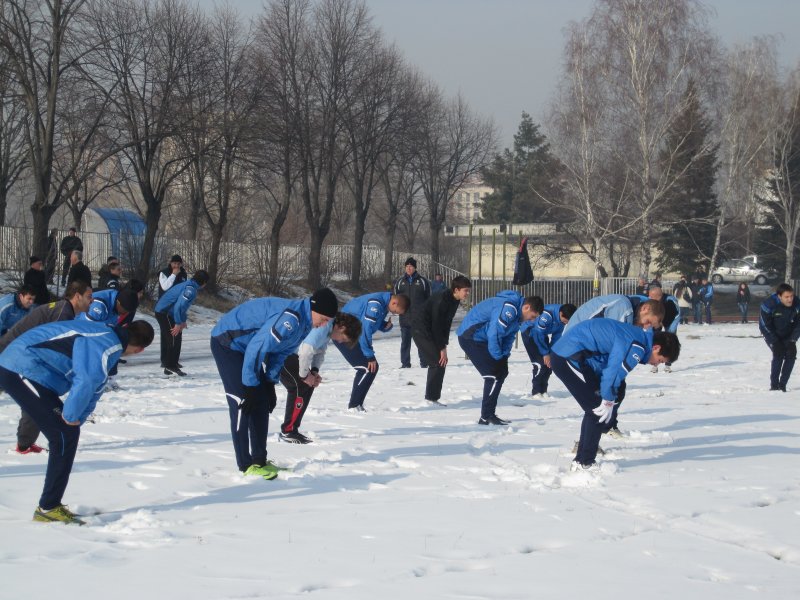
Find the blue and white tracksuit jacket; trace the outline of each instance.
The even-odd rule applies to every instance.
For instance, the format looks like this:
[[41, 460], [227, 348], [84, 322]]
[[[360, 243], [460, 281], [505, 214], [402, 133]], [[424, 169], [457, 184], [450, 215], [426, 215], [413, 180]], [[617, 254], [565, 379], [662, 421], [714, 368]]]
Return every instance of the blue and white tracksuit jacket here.
[[524, 335], [527, 332], [542, 356], [550, 354], [551, 347], [561, 338], [565, 327], [561, 320], [560, 315], [561, 304], [551, 304], [545, 306], [541, 315], [534, 320], [525, 322], [521, 325], [520, 330]]
[[471, 309], [462, 322], [457, 331], [458, 336], [478, 342], [487, 342], [490, 356], [496, 360], [500, 360], [510, 355], [516, 335], [520, 328], [522, 308], [525, 299], [517, 292], [510, 290], [501, 291], [496, 297], [482, 301]]
[[392, 296], [391, 292], [379, 292], [360, 296], [351, 300], [342, 308], [342, 312], [346, 312], [358, 317], [362, 324], [362, 331], [359, 341], [360, 348], [365, 357], [370, 360], [374, 360], [375, 356], [372, 344], [372, 336], [379, 331], [387, 331], [391, 328], [385, 324], [386, 317], [389, 312], [388, 306]]
[[173, 322], [177, 325], [185, 323], [187, 319], [188, 311], [196, 298], [200, 285], [194, 280], [189, 280], [170, 287], [158, 301], [155, 307], [155, 312], [170, 314]]
[[633, 324], [635, 320], [636, 312], [641, 303], [650, 299], [646, 296], [636, 295], [611, 294], [594, 298], [583, 304], [578, 308], [564, 328], [564, 334], [580, 323], [590, 319], [603, 317], [624, 323]]
[[4, 335], [9, 329], [29, 313], [31, 309], [25, 309], [19, 304], [18, 293], [14, 292], [0, 298], [0, 335]]

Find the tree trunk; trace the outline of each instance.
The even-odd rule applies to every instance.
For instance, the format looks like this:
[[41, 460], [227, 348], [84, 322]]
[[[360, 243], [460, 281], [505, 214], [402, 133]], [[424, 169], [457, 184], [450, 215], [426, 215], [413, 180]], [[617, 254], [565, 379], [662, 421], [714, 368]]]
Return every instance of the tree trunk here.
[[321, 263], [321, 251], [324, 238], [318, 227], [310, 227], [311, 242], [309, 256], [309, 267], [308, 284], [310, 289], [315, 290], [321, 287], [322, 274]]
[[715, 239], [711, 258], [708, 264], [706, 275], [709, 277], [717, 262], [719, 254], [721, 242], [721, 234], [724, 227], [725, 217], [724, 212], [721, 211], [717, 224], [715, 235]]
[[31, 244], [32, 246], [32, 253], [38, 256], [47, 256], [47, 241], [49, 233], [49, 228], [50, 220], [55, 211], [55, 207], [44, 202], [37, 202], [31, 207], [31, 211], [33, 218], [33, 227]]
[[0, 226], [4, 226], [6, 223], [6, 210], [7, 206], [8, 192], [4, 184], [0, 181]]
[[211, 229], [211, 245], [209, 261], [208, 265], [209, 281], [207, 286], [208, 290], [214, 293], [218, 290], [218, 285], [219, 277], [218, 273], [219, 267], [219, 251], [225, 226], [225, 221], [223, 220]]
[[135, 272], [136, 278], [145, 283], [149, 280], [150, 270], [155, 247], [155, 240], [158, 230], [161, 214], [161, 203], [154, 200], [147, 202], [147, 209], [145, 217], [146, 228], [140, 261]]
[[356, 206], [355, 226], [353, 244], [352, 262], [351, 269], [351, 281], [352, 285], [355, 289], [359, 289], [361, 282], [360, 278], [363, 259], [363, 243], [365, 232], [366, 211], [365, 211]]
[[397, 219], [398, 216], [396, 212], [392, 211], [388, 217], [385, 232], [385, 248], [384, 269], [383, 276], [386, 281], [392, 281], [394, 272], [393, 261], [393, 255], [396, 235]]
[[269, 261], [268, 270], [267, 293], [275, 293], [279, 291], [279, 276], [280, 242], [280, 234], [282, 227], [282, 223], [280, 224], [276, 221], [274, 221], [271, 229], [269, 241]]

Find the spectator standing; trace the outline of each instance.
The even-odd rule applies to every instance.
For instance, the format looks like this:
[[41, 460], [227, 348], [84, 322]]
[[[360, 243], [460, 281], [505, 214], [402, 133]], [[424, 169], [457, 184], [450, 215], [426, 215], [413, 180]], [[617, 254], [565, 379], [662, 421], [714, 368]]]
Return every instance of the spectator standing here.
[[[75, 227], [70, 227], [68, 234], [61, 242], [60, 247], [60, 253], [64, 256], [61, 280], [61, 285], [63, 286], [67, 284], [67, 278], [72, 262], [72, 253], [75, 251], [83, 252], [83, 245], [82, 241], [77, 235], [77, 231]], [[88, 284], [91, 285], [91, 280]]]
[[183, 261], [181, 256], [176, 254], [172, 256], [168, 266], [159, 273], [159, 284], [158, 297], [160, 298], [173, 286], [188, 280], [188, 275], [183, 266]]
[[777, 286], [776, 293], [767, 298], [762, 304], [759, 325], [760, 330], [773, 355], [771, 363], [770, 382], [770, 391], [786, 391], [786, 387], [796, 361], [797, 351], [797, 342], [800, 337], [800, 300], [795, 295], [793, 288], [788, 283], [783, 283]]
[[714, 286], [707, 278], [703, 278], [701, 283], [702, 283], [699, 293], [704, 308], [705, 316], [705, 321], [708, 325], [712, 324], [711, 307], [712, 307], [714, 292]]
[[751, 298], [751, 294], [747, 283], [741, 282], [737, 290], [737, 305], [739, 309], [741, 317], [741, 323], [746, 324], [748, 321], [747, 314], [748, 316], [748, 308]]
[[[404, 263], [405, 274], [395, 281], [393, 293], [397, 295], [403, 294], [409, 298], [410, 306], [406, 312], [400, 314], [401, 342], [401, 368], [411, 368], [410, 350], [413, 337], [412, 330], [414, 320], [424, 304], [431, 295], [431, 283], [416, 271], [417, 261], [412, 257], [408, 257]], [[421, 368], [429, 367], [422, 352], [417, 349]]]
[[27, 286], [34, 290], [34, 305], [40, 305], [50, 302], [50, 293], [47, 287], [47, 280], [44, 268], [43, 262], [38, 256], [30, 256], [30, 268], [25, 272], [23, 283]]
[[100, 291], [109, 289], [118, 290], [122, 285], [120, 280], [122, 273], [122, 268], [120, 263], [116, 260], [112, 260], [101, 268], [98, 278], [98, 284], [97, 289]]
[[191, 280], [174, 285], [157, 301], [155, 308], [155, 315], [160, 327], [161, 361], [164, 367], [164, 375], [174, 375], [185, 376], [179, 365], [180, 354], [182, 345], [182, 332], [187, 326], [188, 309], [193, 303], [199, 290], [205, 287], [209, 280], [209, 274], [204, 270], [197, 270]]
[[648, 291], [648, 285], [645, 277], [640, 275], [638, 278], [635, 294], [640, 295], [646, 296]]
[[447, 285], [445, 283], [443, 279], [443, 275], [439, 273], [434, 275], [434, 279], [431, 283], [431, 295], [444, 290], [447, 289]]
[[691, 285], [693, 311], [694, 315], [694, 324], [703, 324], [703, 305], [701, 296], [702, 282], [702, 278], [696, 278]]
[[67, 285], [75, 281], [84, 281], [90, 288], [92, 285], [92, 277], [90, 269], [82, 262], [82, 252], [76, 250], [71, 253], [71, 266], [69, 270], [69, 274], [67, 280]]
[[55, 271], [58, 256], [59, 248], [57, 237], [58, 230], [54, 228], [51, 231], [47, 239], [47, 244], [46, 265], [45, 269], [46, 275], [46, 280], [48, 284], [55, 283], [53, 279]]
[[683, 278], [675, 288], [674, 295], [677, 299], [680, 312], [680, 324], [688, 324], [690, 311], [692, 310], [693, 304], [693, 294], [690, 284]]

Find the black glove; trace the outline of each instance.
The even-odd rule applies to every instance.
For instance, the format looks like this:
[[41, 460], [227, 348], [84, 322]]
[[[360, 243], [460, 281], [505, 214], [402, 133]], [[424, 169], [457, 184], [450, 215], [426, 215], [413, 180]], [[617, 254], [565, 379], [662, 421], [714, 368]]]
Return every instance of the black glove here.
[[508, 357], [504, 357], [496, 361], [494, 375], [498, 379], [505, 379], [508, 375]]
[[[243, 398], [238, 408], [244, 414], [249, 416], [253, 413], [260, 402], [259, 393], [259, 386], [246, 386], [244, 389], [244, 393]], [[274, 385], [273, 387], [273, 397], [274, 395]]]
[[786, 349], [783, 341], [777, 338], [776, 338], [770, 346], [774, 356], [784, 356]]
[[785, 342], [785, 352], [784, 356], [788, 359], [795, 359], [797, 356], [797, 343], [792, 340]]
[[267, 403], [268, 413], [272, 413], [277, 404], [277, 400], [275, 388], [275, 384], [271, 382], [266, 384], [267, 390], [266, 388]]

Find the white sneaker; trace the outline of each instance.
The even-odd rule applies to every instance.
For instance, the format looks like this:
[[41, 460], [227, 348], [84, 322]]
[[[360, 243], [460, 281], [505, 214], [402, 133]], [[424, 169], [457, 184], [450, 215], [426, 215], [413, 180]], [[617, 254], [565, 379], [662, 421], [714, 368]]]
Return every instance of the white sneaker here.
[[622, 439], [625, 435], [620, 431], [618, 427], [613, 427], [606, 432], [604, 433], [615, 439]]
[[665, 372], [667, 373], [671, 373], [672, 371], [671, 366], [667, 365], [665, 367]]
[[540, 394], [543, 399], [551, 399], [552, 397], [549, 393], [545, 392], [544, 392]]
[[538, 394], [534, 394], [532, 395], [532, 399], [537, 400], [542, 400], [546, 399], [546, 398], [545, 394], [539, 393]]
[[654, 373], [658, 373], [658, 367], [657, 365], [653, 365], [651, 369], [651, 372]]
[[588, 465], [583, 464], [573, 460], [570, 466], [570, 472], [586, 472], [595, 473], [600, 471], [600, 467], [598, 463], [594, 462]]

